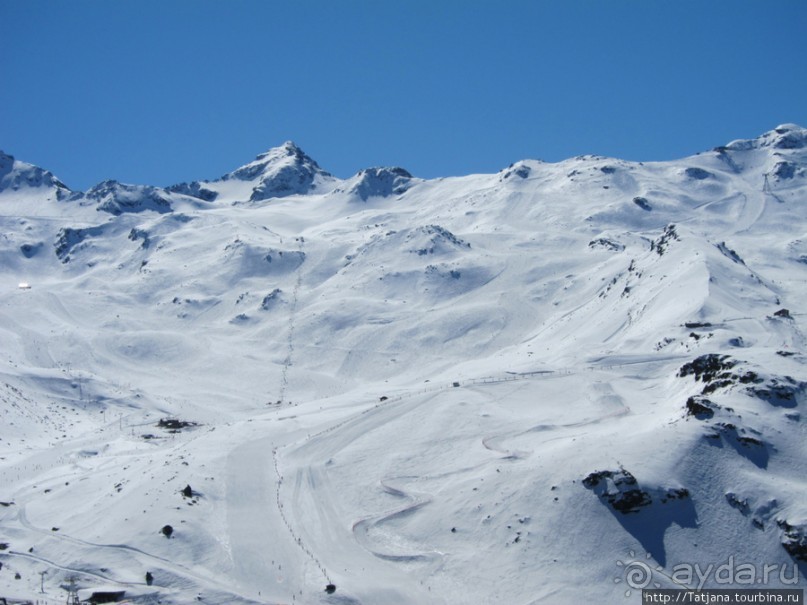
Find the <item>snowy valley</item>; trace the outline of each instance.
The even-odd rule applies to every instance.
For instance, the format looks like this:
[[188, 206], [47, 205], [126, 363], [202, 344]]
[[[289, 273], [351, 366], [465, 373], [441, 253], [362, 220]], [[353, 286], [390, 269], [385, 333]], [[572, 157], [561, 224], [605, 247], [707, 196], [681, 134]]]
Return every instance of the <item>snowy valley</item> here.
[[[424, 180], [400, 168], [368, 168], [345, 180], [331, 175], [290, 141], [216, 180], [155, 187], [105, 181], [85, 192], [74, 191], [46, 169], [0, 154], [0, 597], [63, 604], [71, 577], [84, 600], [94, 592], [122, 593], [132, 603], [285, 604], [550, 604], [639, 602], [640, 587], [724, 587], [714, 568], [732, 562], [732, 586], [749, 585], [749, 571], [753, 587], [804, 588], [807, 583], [807, 433], [803, 414], [807, 399], [807, 130], [789, 125], [671, 162], [635, 162], [585, 155], [554, 164], [525, 159], [495, 173]], [[695, 566], [712, 571], [704, 581], [684, 573]]]

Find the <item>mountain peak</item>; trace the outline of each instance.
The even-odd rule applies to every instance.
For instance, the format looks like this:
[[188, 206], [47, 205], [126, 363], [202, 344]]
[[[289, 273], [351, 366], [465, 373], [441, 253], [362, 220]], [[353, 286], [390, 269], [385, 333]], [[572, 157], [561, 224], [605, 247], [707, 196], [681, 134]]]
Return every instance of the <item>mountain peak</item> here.
[[46, 188], [52, 190], [57, 200], [62, 200], [68, 197], [71, 193], [69, 188], [50, 172], [32, 164], [17, 160], [12, 156], [0, 150], [0, 192], [10, 190], [15, 192], [30, 189]]
[[726, 149], [737, 151], [765, 148], [782, 149], [802, 149], [807, 147], [807, 129], [792, 123], [786, 123], [778, 126], [772, 130], [765, 133], [754, 139], [750, 139], [746, 140], [742, 139], [733, 141], [721, 149]]
[[289, 195], [309, 193], [316, 188], [320, 181], [331, 179], [332, 175], [320, 168], [317, 163], [292, 141], [287, 141], [280, 146], [273, 148], [257, 156], [253, 161], [222, 177], [221, 181], [233, 180], [255, 182], [249, 201], [259, 201], [275, 197], [284, 197]]
[[255, 161], [281, 158], [292, 157], [300, 161], [309, 161], [315, 163], [297, 144], [290, 140], [277, 147], [274, 147], [257, 156]]
[[137, 213], [149, 210], [161, 213], [171, 212], [171, 204], [156, 187], [124, 184], [114, 180], [106, 180], [94, 186], [83, 195], [97, 203], [97, 210], [106, 212], [116, 216], [125, 213]]

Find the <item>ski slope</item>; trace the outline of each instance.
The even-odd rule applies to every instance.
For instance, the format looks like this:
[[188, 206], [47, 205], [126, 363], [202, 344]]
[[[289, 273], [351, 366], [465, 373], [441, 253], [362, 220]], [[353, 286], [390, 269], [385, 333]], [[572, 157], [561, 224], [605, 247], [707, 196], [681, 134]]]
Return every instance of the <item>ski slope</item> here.
[[[644, 565], [652, 574], [646, 586], [694, 586], [673, 573], [682, 566], [736, 564], [777, 570], [759, 587], [804, 587], [807, 555], [807, 510], [804, 504], [805, 280], [807, 276], [807, 130], [785, 124], [755, 139], [738, 141], [674, 162], [632, 162], [587, 155], [552, 164], [525, 159], [495, 173], [423, 181], [399, 168], [371, 168], [342, 181], [289, 142], [218, 179], [163, 188], [106, 182], [76, 193], [47, 171], [2, 153], [0, 168], [0, 596], [62, 604], [71, 577], [85, 599], [94, 591], [122, 590], [133, 603], [241, 603], [426, 604], [630, 602], [641, 588], [628, 572]], [[723, 587], [714, 573], [702, 585]]]

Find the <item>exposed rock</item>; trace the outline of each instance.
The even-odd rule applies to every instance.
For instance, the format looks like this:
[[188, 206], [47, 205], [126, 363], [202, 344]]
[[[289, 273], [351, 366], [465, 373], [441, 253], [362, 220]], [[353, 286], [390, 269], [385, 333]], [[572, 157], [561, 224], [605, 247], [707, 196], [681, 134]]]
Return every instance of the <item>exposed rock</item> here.
[[273, 290], [263, 298], [261, 305], [261, 310], [267, 310], [271, 309], [278, 300], [282, 292], [279, 288], [276, 288]]
[[738, 510], [744, 515], [748, 515], [750, 512], [750, 507], [747, 499], [740, 499], [737, 495], [732, 492], [727, 492], [725, 495], [727, 502], [728, 500], [729, 505]]
[[620, 243], [610, 239], [601, 237], [590, 241], [588, 245], [591, 248], [597, 248], [599, 247], [618, 252], [623, 251], [626, 247]]
[[52, 190], [57, 201], [68, 199], [72, 194], [69, 188], [50, 172], [34, 165], [19, 161], [12, 156], [0, 151], [0, 192], [7, 190], [16, 191], [28, 188], [46, 188]]
[[725, 378], [732, 375], [727, 371], [737, 365], [737, 362], [731, 359], [729, 355], [707, 354], [699, 357], [681, 367], [678, 373], [678, 377], [685, 377], [693, 374], [696, 380], [708, 383], [720, 378]]
[[733, 250], [727, 246], [725, 242], [720, 242], [716, 246], [721, 253], [728, 258], [733, 261], [741, 265], [745, 265], [743, 259]]
[[807, 383], [796, 380], [789, 376], [771, 378], [766, 381], [760, 386], [748, 387], [748, 393], [773, 405], [779, 407], [795, 407], [797, 403], [797, 396], [803, 392], [807, 386]]
[[531, 174], [531, 168], [522, 162], [519, 162], [512, 164], [505, 170], [501, 173], [500, 182], [509, 179], [515, 176], [521, 179], [525, 179]]
[[702, 397], [693, 396], [688, 398], [686, 405], [687, 415], [692, 416], [699, 420], [704, 420], [712, 418], [714, 415], [714, 410], [720, 408], [709, 399]]
[[249, 200], [253, 202], [299, 194], [310, 193], [320, 181], [332, 178], [330, 174], [320, 168], [318, 164], [290, 140], [281, 146], [270, 150], [256, 157], [254, 161], [222, 177], [219, 181], [237, 180], [255, 182]]
[[606, 470], [591, 473], [582, 481], [585, 487], [593, 490], [615, 510], [623, 514], [638, 512], [643, 507], [650, 505], [652, 500], [648, 493], [640, 489], [634, 476], [624, 468], [617, 471]]
[[84, 246], [84, 242], [89, 238], [98, 236], [103, 233], [103, 229], [100, 225], [96, 227], [84, 228], [79, 229], [67, 227], [60, 229], [54, 244], [56, 256], [64, 263], [68, 262], [72, 259], [70, 255]]
[[116, 216], [125, 213], [138, 213], [149, 210], [161, 213], [172, 212], [171, 204], [162, 191], [154, 187], [123, 184], [113, 180], [107, 180], [95, 186], [85, 193], [83, 197], [97, 202], [97, 210], [107, 212]]
[[685, 169], [685, 173], [688, 178], [696, 180], [703, 180], [708, 178], [712, 176], [711, 173], [703, 169], [694, 167], [689, 167]]
[[786, 551], [794, 558], [801, 561], [807, 561], [807, 526], [803, 525], [792, 525], [785, 520], [777, 520], [777, 524], [783, 531], [781, 542]]
[[655, 251], [660, 256], [664, 254], [672, 241], [681, 241], [678, 235], [674, 224], [670, 224], [665, 229], [661, 236], [655, 240], [651, 242], [651, 251]]
[[416, 247], [409, 251], [420, 256], [434, 254], [437, 252], [449, 250], [453, 248], [471, 248], [470, 244], [455, 235], [450, 231], [438, 225], [428, 225], [419, 228], [411, 232], [406, 239], [407, 243], [416, 242]]
[[773, 130], [778, 136], [774, 138], [772, 146], [778, 149], [801, 149], [807, 146], [807, 130], [800, 128], [795, 125], [782, 125]]
[[136, 228], [132, 228], [129, 234], [128, 239], [132, 241], [142, 241], [141, 246], [142, 249], [148, 249], [150, 245], [150, 240], [148, 232], [142, 229]]
[[675, 500], [681, 500], [688, 499], [690, 495], [689, 491], [685, 488], [669, 488], [661, 497], [661, 503], [663, 504]]
[[798, 169], [797, 165], [791, 162], [781, 161], [776, 164], [772, 172], [773, 175], [778, 179], [793, 179]]
[[194, 182], [190, 183], [181, 183], [167, 187], [167, 191], [178, 193], [199, 199], [208, 202], [214, 201], [218, 196], [217, 192], [204, 187], [204, 185], [198, 182]]
[[38, 242], [34, 244], [25, 243], [20, 246], [20, 251], [24, 257], [29, 259], [34, 257], [40, 252], [44, 245], [42, 242]]
[[376, 196], [385, 197], [392, 195], [399, 195], [411, 188], [412, 175], [404, 169], [399, 167], [375, 167], [362, 170], [353, 177], [353, 183], [347, 188], [347, 192], [355, 194], [363, 200]]

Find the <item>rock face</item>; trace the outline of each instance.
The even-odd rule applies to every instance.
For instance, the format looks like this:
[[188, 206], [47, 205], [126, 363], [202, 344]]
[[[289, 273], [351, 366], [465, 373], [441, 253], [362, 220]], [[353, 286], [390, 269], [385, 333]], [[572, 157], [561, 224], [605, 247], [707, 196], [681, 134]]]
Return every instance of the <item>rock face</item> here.
[[620, 469], [616, 471], [607, 470], [594, 472], [588, 475], [582, 482], [585, 487], [594, 491], [611, 506], [611, 508], [623, 514], [635, 513], [652, 503], [650, 495], [639, 487], [636, 479], [631, 473], [624, 469]]
[[736, 151], [745, 151], [769, 147], [774, 149], [787, 150], [791, 150], [802, 149], [807, 146], [807, 129], [801, 127], [795, 124], [783, 124], [778, 126], [773, 130], [766, 133], [755, 139], [744, 140], [736, 140], [723, 147], [716, 148], [719, 152], [721, 150]]
[[[678, 373], [678, 377], [694, 376], [695, 380], [703, 383], [702, 396], [736, 385], [747, 385], [745, 389], [747, 394], [779, 407], [796, 407], [798, 397], [807, 387], [807, 383], [795, 379], [789, 376], [765, 376], [760, 371], [735, 369], [745, 363], [728, 355], [718, 354], [705, 354], [681, 367]], [[686, 407], [693, 413], [689, 400]]]
[[150, 210], [160, 213], [166, 213], [171, 212], [172, 208], [165, 192], [155, 187], [122, 184], [116, 181], [109, 180], [101, 183], [87, 191], [84, 197], [97, 203], [97, 210], [117, 216], [126, 213], [137, 213]]
[[207, 188], [202, 184], [198, 182], [194, 182], [190, 183], [181, 183], [167, 187], [167, 191], [189, 196], [208, 202], [214, 201], [218, 196], [217, 192]]
[[316, 186], [318, 178], [331, 178], [330, 174], [320, 168], [317, 163], [292, 142], [288, 141], [281, 146], [270, 150], [256, 157], [254, 161], [222, 177], [221, 181], [237, 180], [254, 182], [249, 201], [260, 201], [272, 198], [279, 198], [297, 194], [305, 194], [311, 192]]
[[803, 381], [798, 381], [789, 376], [771, 378], [761, 385], [747, 388], [749, 393], [758, 398], [765, 401], [774, 406], [791, 408], [797, 406], [797, 398], [804, 390], [806, 385]]
[[597, 494], [615, 511], [625, 515], [631, 513], [638, 513], [642, 509], [653, 504], [653, 494], [661, 505], [678, 500], [687, 500], [691, 497], [687, 488], [666, 488], [654, 489], [642, 488], [634, 476], [624, 468], [616, 470], [597, 471], [590, 474], [582, 481], [583, 485]]
[[67, 199], [72, 193], [69, 188], [50, 172], [36, 166], [16, 160], [13, 156], [0, 152], [0, 193], [7, 191], [13, 192], [28, 189], [51, 191], [55, 199], [59, 201]]
[[192, 197], [207, 203], [216, 202], [236, 196], [235, 203], [259, 202], [275, 198], [282, 198], [294, 195], [303, 195], [332, 189], [336, 180], [331, 174], [321, 168], [318, 164], [293, 142], [287, 141], [282, 145], [259, 155], [252, 161], [212, 181], [203, 181], [185, 182], [169, 186], [166, 191]]
[[96, 227], [82, 228], [73, 228], [67, 227], [60, 229], [54, 244], [55, 254], [63, 263], [68, 263], [71, 259], [71, 254], [85, 245], [85, 241], [101, 235], [104, 230], [100, 225]]
[[651, 251], [655, 251], [659, 256], [663, 256], [673, 241], [680, 241], [679, 237], [674, 224], [670, 224], [665, 229], [662, 235], [651, 243]]
[[699, 420], [711, 419], [714, 415], [714, 410], [719, 407], [708, 399], [704, 397], [698, 397], [694, 396], [687, 399], [686, 406], [687, 414], [694, 417]]
[[369, 198], [377, 196], [384, 197], [403, 194], [411, 187], [413, 176], [403, 168], [395, 167], [375, 167], [362, 170], [354, 176], [351, 183], [345, 188], [338, 190], [353, 194], [365, 201]]
[[723, 387], [729, 386], [734, 383], [737, 377], [730, 370], [736, 366], [737, 362], [733, 360], [727, 355], [707, 354], [699, 357], [681, 367], [678, 374], [679, 377], [694, 376], [695, 380], [706, 384], [701, 392], [705, 395]]
[[807, 561], [807, 526], [803, 525], [791, 525], [787, 520], [779, 520], [777, 523], [783, 531], [781, 543], [785, 550], [795, 559], [802, 561]]

